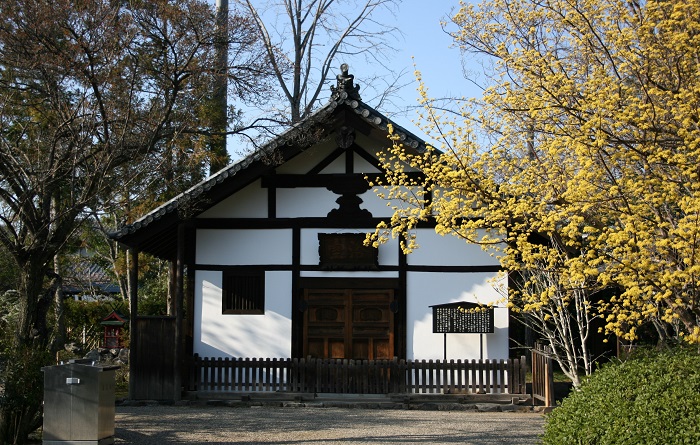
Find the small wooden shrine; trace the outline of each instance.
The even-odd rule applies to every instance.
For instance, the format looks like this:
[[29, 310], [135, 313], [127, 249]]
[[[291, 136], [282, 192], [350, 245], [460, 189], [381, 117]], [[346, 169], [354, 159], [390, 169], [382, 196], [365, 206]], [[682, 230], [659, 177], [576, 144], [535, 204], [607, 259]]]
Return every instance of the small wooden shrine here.
[[124, 347], [122, 331], [128, 320], [122, 315], [115, 311], [113, 311], [99, 322], [104, 328], [104, 334], [102, 347], [107, 349], [120, 348]]

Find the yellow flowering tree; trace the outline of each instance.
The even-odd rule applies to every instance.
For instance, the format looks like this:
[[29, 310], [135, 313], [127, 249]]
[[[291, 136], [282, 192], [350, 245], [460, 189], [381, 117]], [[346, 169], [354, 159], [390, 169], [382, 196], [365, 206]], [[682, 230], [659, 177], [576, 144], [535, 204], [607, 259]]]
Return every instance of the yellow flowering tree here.
[[[592, 309], [595, 293], [584, 283], [566, 280], [572, 278], [567, 274], [561, 273], [566, 256], [564, 252], [560, 252], [559, 263], [553, 264], [548, 261], [537, 260], [524, 262], [519, 270], [512, 273], [508, 299], [512, 314], [518, 321], [532, 330], [546, 347], [539, 349], [555, 359], [563, 373], [569, 378], [575, 388], [580, 386], [583, 375], [589, 375], [594, 371], [596, 360], [595, 349], [591, 343], [596, 327], [595, 320], [600, 317]], [[556, 258], [553, 251], [550, 259]]]
[[[453, 234], [470, 241], [500, 246], [500, 262], [510, 271], [533, 271], [545, 264], [563, 290], [583, 290], [590, 298], [600, 289], [614, 287], [620, 291], [608, 301], [589, 300], [585, 305], [592, 314], [605, 317], [607, 331], [629, 340], [635, 339], [640, 326], [652, 322], [662, 339], [682, 338], [691, 343], [700, 342], [700, 96], [700, 2], [590, 0], [490, 0], [477, 5], [463, 3], [452, 19], [454, 40], [464, 52], [474, 52], [490, 60], [489, 85], [481, 99], [446, 113], [432, 106], [425, 86], [419, 90], [425, 111], [422, 117], [427, 135], [441, 145], [418, 154], [405, 149], [392, 131], [393, 148], [384, 161], [390, 176], [381, 194], [395, 203], [393, 219], [379, 227], [373, 238], [376, 243], [393, 234], [407, 234], [406, 250], [416, 247], [409, 232], [423, 221], [434, 218], [439, 234]], [[552, 301], [552, 291], [533, 287], [519, 298], [519, 309], [535, 311]], [[423, 173], [425, 180], [416, 181], [415, 170]]]

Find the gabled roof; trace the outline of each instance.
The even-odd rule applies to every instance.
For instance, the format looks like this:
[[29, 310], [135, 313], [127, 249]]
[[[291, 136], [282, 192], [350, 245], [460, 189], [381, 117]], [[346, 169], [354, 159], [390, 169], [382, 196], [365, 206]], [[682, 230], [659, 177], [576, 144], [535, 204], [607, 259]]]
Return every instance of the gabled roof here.
[[116, 311], [113, 311], [105, 317], [100, 321], [100, 324], [106, 326], [122, 326], [129, 320], [125, 316], [120, 313]]
[[70, 256], [64, 272], [64, 278], [62, 291], [66, 295], [88, 294], [95, 295], [103, 295], [118, 294], [120, 290], [118, 285], [115, 281], [95, 260], [92, 254], [85, 249], [81, 249]]
[[343, 65], [341, 74], [337, 76], [337, 85], [331, 88], [332, 92], [329, 102], [298, 123], [246, 157], [233, 163], [128, 225], [111, 234], [112, 238], [126, 245], [162, 258], [173, 260], [176, 255], [177, 226], [181, 222], [195, 216], [239, 190], [264, 174], [297, 155], [310, 146], [318, 142], [349, 122], [366, 133], [385, 138], [388, 133], [388, 123], [392, 125], [405, 146], [420, 151], [425, 150], [425, 142], [362, 101], [358, 92], [359, 86], [353, 84], [353, 76], [347, 73], [347, 65]]

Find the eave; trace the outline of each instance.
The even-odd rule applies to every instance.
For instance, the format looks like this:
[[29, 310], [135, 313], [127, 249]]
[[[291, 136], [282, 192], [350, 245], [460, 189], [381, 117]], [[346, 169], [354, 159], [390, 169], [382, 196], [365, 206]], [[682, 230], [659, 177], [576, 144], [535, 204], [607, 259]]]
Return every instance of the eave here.
[[[111, 238], [127, 246], [163, 259], [172, 260], [176, 259], [178, 226], [275, 169], [279, 164], [273, 165], [268, 161], [272, 156], [285, 162], [315, 143], [330, 135], [341, 126], [350, 124], [360, 132], [375, 137], [385, 137], [388, 133], [388, 124], [392, 124], [396, 133], [407, 148], [418, 151], [425, 150], [425, 143], [417, 137], [360, 100], [352, 97], [347, 92], [334, 90], [331, 100], [321, 108], [308, 117], [248, 156], [230, 165], [150, 212], [131, 224], [122, 227], [110, 235]], [[322, 137], [309, 142], [304, 136], [312, 129], [322, 129]]]

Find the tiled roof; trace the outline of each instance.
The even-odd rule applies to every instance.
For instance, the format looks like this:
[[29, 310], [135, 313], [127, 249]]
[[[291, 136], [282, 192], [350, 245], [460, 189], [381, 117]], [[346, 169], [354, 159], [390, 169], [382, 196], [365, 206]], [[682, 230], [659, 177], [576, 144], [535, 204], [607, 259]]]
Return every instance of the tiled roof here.
[[323, 122], [332, 115], [338, 107], [345, 106], [351, 109], [369, 124], [383, 131], [388, 131], [387, 124], [391, 123], [405, 146], [420, 150], [425, 147], [424, 141], [417, 137], [362, 101], [358, 92], [359, 86], [353, 84], [351, 76], [345, 70], [342, 75], [338, 75], [338, 83], [336, 87], [331, 87], [332, 93], [328, 103], [295, 125], [249, 155], [233, 163], [160, 206], [137, 220], [133, 223], [122, 227], [110, 235], [114, 239], [119, 240], [128, 235], [140, 231], [155, 222], [185, 206], [188, 202], [194, 202], [223, 181], [238, 174], [257, 161], [261, 161], [270, 156], [279, 148], [289, 145], [294, 145], [296, 139], [307, 132], [311, 128]]

